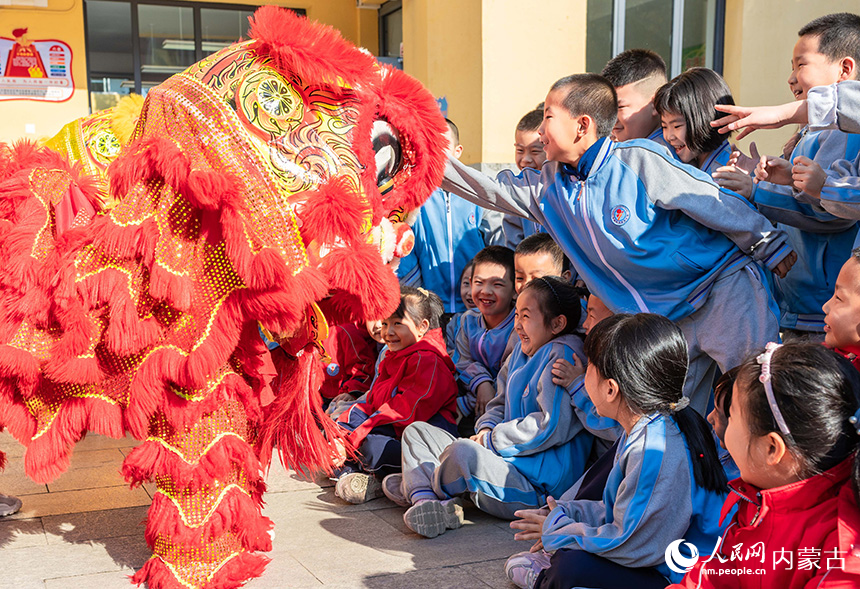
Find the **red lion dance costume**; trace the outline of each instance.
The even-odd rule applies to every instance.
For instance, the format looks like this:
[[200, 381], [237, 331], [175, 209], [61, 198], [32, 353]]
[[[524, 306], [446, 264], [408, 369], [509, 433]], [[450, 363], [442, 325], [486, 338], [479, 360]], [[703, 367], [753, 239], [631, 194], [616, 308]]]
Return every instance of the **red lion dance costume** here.
[[[27, 447], [25, 466], [32, 479], [46, 483], [65, 471], [73, 445], [89, 431], [117, 438], [128, 432], [143, 442], [125, 460], [122, 471], [132, 485], [154, 479], [157, 487], [144, 532], [154, 554], [132, 580], [157, 588], [233, 588], [262, 573], [268, 559], [255, 552], [270, 550], [271, 521], [261, 515], [262, 473], [276, 447], [288, 466], [306, 471], [329, 467], [333, 452], [321, 431], [331, 427], [320, 415], [318, 390], [326, 357], [320, 343], [328, 324], [388, 316], [399, 303], [398, 283], [386, 263], [408, 238], [401, 223], [442, 179], [445, 126], [431, 95], [406, 74], [379, 65], [332, 30], [280, 9], [264, 6], [252, 20], [251, 39], [221, 50], [149, 91], [130, 137], [111, 131], [116, 113], [100, 113], [70, 124], [44, 148], [26, 143], [0, 147], [0, 422]], [[270, 354], [259, 333], [262, 328], [282, 344]]]

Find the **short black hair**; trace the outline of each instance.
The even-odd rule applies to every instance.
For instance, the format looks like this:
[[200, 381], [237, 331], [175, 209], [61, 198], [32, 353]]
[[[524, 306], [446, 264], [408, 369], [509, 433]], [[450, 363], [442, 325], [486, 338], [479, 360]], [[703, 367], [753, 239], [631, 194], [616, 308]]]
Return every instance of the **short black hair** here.
[[665, 62], [661, 56], [655, 52], [647, 49], [629, 49], [612, 58], [604, 67], [601, 74], [616, 88], [641, 81], [655, 76], [659, 76], [667, 80], [667, 70]]
[[455, 146], [460, 144], [460, 137], [459, 130], [457, 126], [454, 122], [447, 118], [444, 119], [450, 130], [452, 134], [454, 141]]
[[524, 286], [520, 296], [527, 292], [532, 292], [539, 300], [540, 310], [543, 316], [545, 326], [550, 328], [551, 322], [554, 318], [562, 315], [566, 316], [566, 326], [558, 335], [573, 333], [579, 326], [582, 309], [580, 302], [579, 290], [569, 283], [556, 276], [544, 276], [532, 280]]
[[840, 60], [846, 57], [852, 57], [860, 68], [860, 17], [856, 14], [843, 12], [826, 15], [818, 18], [808, 23], [798, 31], [798, 36], [801, 37], [809, 35], [818, 37], [819, 41], [818, 52], [826, 56], [831, 62]]
[[733, 394], [733, 388], [738, 374], [740, 370], [740, 366], [736, 366], [720, 376], [714, 387], [714, 401], [715, 405], [722, 405], [722, 411], [726, 418], [730, 417], [731, 406]]
[[566, 91], [566, 95], [562, 103], [571, 116], [577, 117], [582, 115], [586, 115], [592, 118], [596, 125], [598, 137], [604, 137], [610, 134], [615, 124], [617, 116], [617, 98], [614, 87], [608, 80], [597, 74], [586, 73], [567, 76], [556, 81], [550, 91]]
[[552, 238], [548, 233], [536, 233], [525, 238], [516, 246], [515, 255], [532, 255], [546, 253], [552, 256], [554, 264], [563, 272], [568, 270], [570, 264], [568, 259], [561, 248]]
[[514, 257], [514, 251], [507, 247], [495, 245], [491, 245], [484, 248], [475, 255], [472, 260], [473, 274], [476, 267], [481, 264], [493, 264], [504, 267], [509, 275], [513, 284], [515, 274]]
[[440, 318], [444, 310], [444, 306], [440, 298], [436, 293], [420, 288], [407, 287], [403, 286], [401, 290], [401, 298], [399, 306], [391, 316], [401, 318], [408, 316], [416, 325], [427, 319], [430, 329], [440, 328]]
[[713, 152], [727, 139], [727, 135], [720, 133], [717, 128], [710, 126], [711, 122], [724, 114], [715, 110], [714, 104], [735, 104], [729, 86], [721, 76], [712, 70], [704, 67], [695, 67], [686, 71], [659, 88], [655, 94], [654, 105], [660, 116], [667, 112], [680, 114], [684, 117], [686, 125], [686, 136], [685, 143], [690, 150], [697, 154]]
[[543, 119], [543, 111], [535, 109], [525, 114], [520, 120], [517, 125], [516, 130], [524, 132], [532, 132], [537, 131], [541, 124]]

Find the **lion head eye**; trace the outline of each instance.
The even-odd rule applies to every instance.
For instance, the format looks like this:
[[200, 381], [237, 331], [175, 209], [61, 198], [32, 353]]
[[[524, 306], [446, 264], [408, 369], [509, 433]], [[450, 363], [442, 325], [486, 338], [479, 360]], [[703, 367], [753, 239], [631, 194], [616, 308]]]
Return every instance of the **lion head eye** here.
[[382, 120], [376, 120], [372, 127], [372, 144], [375, 154], [377, 185], [383, 194], [393, 187], [393, 178], [402, 165], [402, 152], [399, 137], [399, 132], [387, 122]]

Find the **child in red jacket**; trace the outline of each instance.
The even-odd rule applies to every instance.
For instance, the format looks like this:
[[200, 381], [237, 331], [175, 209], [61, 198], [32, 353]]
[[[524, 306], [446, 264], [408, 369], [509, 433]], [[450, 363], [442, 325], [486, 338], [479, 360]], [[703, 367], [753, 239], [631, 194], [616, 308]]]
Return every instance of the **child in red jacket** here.
[[[816, 343], [800, 342], [782, 345], [769, 344], [765, 352], [741, 365], [734, 388], [731, 411], [724, 441], [740, 471], [740, 478], [729, 483], [733, 491], [723, 508], [723, 518], [735, 504], [738, 510], [711, 555], [703, 554], [676, 588], [786, 589], [817, 588], [844, 589], [860, 587], [860, 518], [858, 495], [860, 468], [857, 452], [860, 441], [860, 375], [846, 359]], [[691, 564], [681, 552], [682, 538], [666, 550], [667, 564], [681, 568]]]
[[426, 421], [456, 435], [456, 396], [455, 367], [447, 353], [439, 324], [443, 306], [438, 296], [426, 290], [402, 287], [400, 305], [393, 315], [382, 322], [382, 332], [388, 350], [379, 365], [377, 377], [368, 393], [337, 418], [336, 423], [349, 432], [346, 440], [358, 453], [359, 461], [345, 459], [337, 474], [336, 495], [351, 503], [360, 503], [382, 496], [380, 480], [388, 474], [399, 471], [401, 463], [400, 436], [407, 425], [417, 421]]
[[370, 389], [374, 376], [379, 349], [379, 345], [384, 343], [379, 321], [369, 321], [365, 323], [338, 325], [325, 340], [324, 347], [333, 360], [326, 368], [326, 377], [320, 390], [325, 403], [340, 401], [351, 401], [363, 395]]

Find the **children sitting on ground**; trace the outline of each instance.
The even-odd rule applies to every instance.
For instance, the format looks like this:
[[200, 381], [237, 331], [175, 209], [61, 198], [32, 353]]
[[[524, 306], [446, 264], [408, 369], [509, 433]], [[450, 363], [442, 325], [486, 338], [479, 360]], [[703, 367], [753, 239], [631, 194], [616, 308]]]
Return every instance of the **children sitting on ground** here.
[[420, 535], [431, 538], [463, 524], [461, 497], [468, 496], [479, 509], [501, 518], [512, 519], [516, 510], [543, 506], [547, 496], [561, 494], [583, 473], [593, 440], [573, 413], [568, 392], [553, 383], [550, 369], [555, 359], [583, 356], [582, 341], [572, 332], [579, 322], [580, 310], [576, 288], [558, 278], [546, 276], [530, 281], [519, 294], [516, 304], [516, 332], [519, 340], [497, 378], [498, 392], [476, 424], [477, 433], [468, 439], [457, 439], [449, 433], [428, 424], [416, 423], [405, 429], [403, 436], [403, 473], [391, 475], [384, 480], [384, 492], [394, 501], [409, 508], [404, 515], [405, 525]]
[[[397, 274], [403, 286], [420, 287], [433, 291], [441, 298], [445, 312], [451, 313], [462, 312], [466, 310], [461, 300], [458, 280], [465, 266], [473, 256], [485, 246], [502, 241], [501, 215], [481, 208], [441, 189], [437, 189], [415, 214], [412, 227], [415, 237], [415, 245], [412, 253], [402, 259], [397, 269]], [[463, 150], [459, 140], [459, 131], [453, 122], [447, 119], [448, 156], [459, 158]]]
[[667, 82], [667, 72], [665, 63], [662, 57], [653, 51], [645, 49], [629, 49], [612, 58], [603, 68], [601, 75], [614, 86], [617, 97], [617, 118], [611, 132], [612, 139], [619, 142], [634, 139], [649, 139], [671, 149], [663, 136], [660, 117], [655, 107], [654, 100], [656, 91]]
[[[762, 158], [766, 163], [756, 169], [758, 181], [752, 197], [758, 209], [786, 232], [799, 260], [795, 271], [775, 281], [775, 292], [781, 313], [781, 325], [784, 333], [820, 339], [824, 327], [821, 305], [831, 297], [839, 270], [849, 255], [857, 235], [856, 219], [843, 219], [826, 212], [821, 206], [824, 199], [834, 202], [857, 200], [851, 186], [829, 180], [826, 171], [835, 162], [857, 160], [860, 155], [860, 142], [853, 136], [837, 130], [813, 131], [805, 127], [789, 158]], [[860, 16], [843, 13], [821, 17], [801, 28], [794, 48], [789, 86], [798, 100], [804, 99], [812, 87], [856, 78], [860, 61]]]
[[547, 497], [548, 508], [519, 511], [511, 527], [521, 530], [516, 539], [537, 540], [531, 551], [513, 555], [506, 563], [506, 574], [517, 586], [566, 589], [573, 587], [634, 587], [662, 589], [670, 578], [678, 582], [682, 575], [670, 571], [664, 557], [669, 544], [682, 538], [707, 555], [720, 535], [719, 512], [727, 492], [725, 474], [720, 466], [710, 429], [702, 417], [687, 406], [689, 400], [681, 395], [687, 367], [687, 346], [680, 328], [664, 317], [652, 314], [618, 314], [599, 323], [586, 338], [585, 351], [590, 361], [586, 374], [586, 390], [599, 414], [616, 420], [625, 428], [601, 500], [573, 500], [588, 473], [557, 501]]
[[369, 392], [340, 415], [335, 422], [349, 432], [345, 437], [348, 445], [358, 453], [353, 459], [344, 448], [341, 457], [342, 463], [336, 472], [335, 494], [349, 503], [362, 503], [382, 495], [381, 478], [400, 469], [401, 457], [400, 435], [408, 424], [418, 421], [425, 421], [449, 432], [456, 433], [456, 387], [453, 364], [446, 352], [438, 321], [441, 314], [441, 302], [435, 294], [425, 290], [403, 287], [400, 305], [393, 315], [382, 322], [382, 331], [388, 350], [379, 367], [378, 375]]
[[[538, 133], [543, 117], [543, 109], [539, 108], [531, 111], [522, 117], [517, 125], [515, 133], [515, 162], [519, 171], [528, 168], [540, 170], [546, 158], [543, 146]], [[504, 215], [502, 224], [504, 236], [504, 245], [514, 250], [523, 239], [541, 231], [540, 226], [532, 221], [515, 215]]]
[[369, 390], [375, 375], [375, 369], [380, 347], [385, 343], [381, 331], [381, 321], [369, 321], [361, 324], [347, 324], [335, 326], [323, 344], [327, 354], [331, 357], [331, 361], [326, 367], [326, 375], [320, 390], [323, 398], [331, 404], [354, 400], [363, 395]]
[[[740, 471], [740, 480], [731, 483], [733, 490], [722, 510], [738, 506], [716, 550], [713, 546], [699, 551], [700, 558], [675, 589], [744, 589], [756, 587], [791, 588], [812, 587], [847, 588], [860, 586], [860, 556], [854, 547], [860, 542], [860, 512], [857, 507], [860, 478], [858, 423], [860, 416], [860, 375], [844, 358], [816, 343], [800, 341], [779, 346], [771, 343], [762, 354], [747, 361], [740, 368], [735, 385], [731, 413], [725, 435], [726, 444]], [[749, 566], [750, 574], [735, 573]]]
[[[488, 246], [473, 257], [472, 286], [472, 298], [478, 307], [463, 314], [453, 359], [457, 368], [457, 375], [467, 393], [457, 398], [457, 405], [464, 423], [468, 423], [470, 417], [480, 417], [487, 403], [495, 397], [495, 381], [501, 366], [512, 350], [515, 343], [514, 322], [515, 315], [514, 304], [515, 295], [514, 278], [514, 251], [502, 246]], [[474, 432], [470, 426], [463, 426], [460, 431], [466, 430], [470, 436]]]
[[[541, 172], [525, 169], [522, 177], [506, 176], [498, 183], [450, 158], [442, 185], [447, 189], [486, 206], [533, 219], [542, 224], [569, 257], [576, 272], [612, 312], [643, 311], [659, 313], [677, 322], [686, 335], [690, 351], [690, 368], [685, 390], [694, 408], [702, 414], [707, 408], [717, 364], [723, 372], [740, 363], [749, 351], [778, 338], [777, 310], [757, 262], [784, 276], [795, 259], [784, 234], [763, 217], [743, 197], [720, 188], [708, 175], [679, 163], [666, 150], [645, 139], [616, 143], [608, 139], [617, 111], [614, 88], [602, 77], [585, 73], [557, 80], [547, 96], [541, 133], [548, 159]], [[739, 316], [745, 318], [726, 331], [726, 320]], [[684, 245], [667, 254], [666, 244]]]
[[514, 254], [515, 276], [515, 289], [518, 294], [531, 281], [542, 276], [557, 276], [570, 283], [571, 274], [568, 260], [561, 249], [548, 233], [535, 233], [522, 240], [516, 247]]

